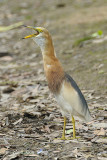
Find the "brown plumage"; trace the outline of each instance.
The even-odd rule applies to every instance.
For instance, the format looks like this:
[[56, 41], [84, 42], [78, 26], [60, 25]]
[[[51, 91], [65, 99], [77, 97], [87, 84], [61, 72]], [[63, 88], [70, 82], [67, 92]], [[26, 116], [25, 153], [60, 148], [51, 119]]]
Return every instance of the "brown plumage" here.
[[55, 94], [59, 93], [60, 89], [61, 89], [61, 85], [64, 79], [64, 72], [59, 61], [54, 57], [51, 57], [51, 60], [49, 57], [49, 59], [47, 58], [45, 62], [44, 60], [44, 68], [46, 76], [48, 83], [49, 88], [51, 92]]
[[54, 95], [60, 107], [62, 114], [64, 117], [64, 124], [62, 138], [60, 139], [66, 139], [65, 136], [66, 117], [69, 113], [72, 117], [73, 127], [73, 138], [76, 138], [75, 131], [75, 121], [73, 116], [76, 116], [83, 120], [88, 121], [92, 120], [91, 119], [90, 113], [85, 99], [79, 88], [76, 83], [69, 75], [65, 73], [60, 63], [55, 54], [53, 45], [52, 41], [51, 36], [48, 31], [44, 28], [40, 27], [39, 28], [31, 27], [27, 26], [27, 27], [32, 29], [35, 30], [36, 33], [32, 35], [26, 36], [24, 39], [33, 37], [32, 38], [39, 46], [41, 49], [43, 57], [44, 67], [45, 74], [47, 79], [49, 88], [50, 90]]

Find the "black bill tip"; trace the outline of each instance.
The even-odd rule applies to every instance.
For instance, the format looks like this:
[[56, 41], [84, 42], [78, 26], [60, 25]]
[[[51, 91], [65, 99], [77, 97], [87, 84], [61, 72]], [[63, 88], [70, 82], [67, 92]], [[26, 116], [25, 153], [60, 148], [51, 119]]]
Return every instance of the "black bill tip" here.
[[22, 25], [23, 27], [27, 27], [27, 25]]

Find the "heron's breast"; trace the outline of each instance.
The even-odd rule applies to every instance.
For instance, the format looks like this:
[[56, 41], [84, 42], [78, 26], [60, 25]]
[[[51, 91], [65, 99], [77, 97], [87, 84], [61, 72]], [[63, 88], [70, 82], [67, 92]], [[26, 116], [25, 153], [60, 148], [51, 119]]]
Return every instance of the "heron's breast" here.
[[44, 68], [45, 70], [46, 77], [48, 82], [48, 84], [50, 91], [54, 94], [56, 94], [60, 92], [61, 86], [63, 82], [64, 78], [64, 74], [63, 70], [59, 64], [53, 64], [55, 65], [51, 64], [45, 64]]

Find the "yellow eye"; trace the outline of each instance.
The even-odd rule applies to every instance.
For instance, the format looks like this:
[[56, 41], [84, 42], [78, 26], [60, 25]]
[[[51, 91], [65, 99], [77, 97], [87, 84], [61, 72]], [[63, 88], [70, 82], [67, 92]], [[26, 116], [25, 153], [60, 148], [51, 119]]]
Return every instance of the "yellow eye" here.
[[43, 32], [43, 30], [39, 28], [36, 28], [36, 31], [40, 32], [39, 33]]

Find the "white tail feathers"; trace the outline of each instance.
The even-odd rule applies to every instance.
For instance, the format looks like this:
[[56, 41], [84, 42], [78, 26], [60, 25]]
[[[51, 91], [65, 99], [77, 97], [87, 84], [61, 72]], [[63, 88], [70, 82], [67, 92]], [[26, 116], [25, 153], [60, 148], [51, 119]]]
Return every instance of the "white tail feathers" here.
[[85, 117], [86, 122], [88, 122], [92, 121], [92, 118], [88, 109], [87, 110]]

